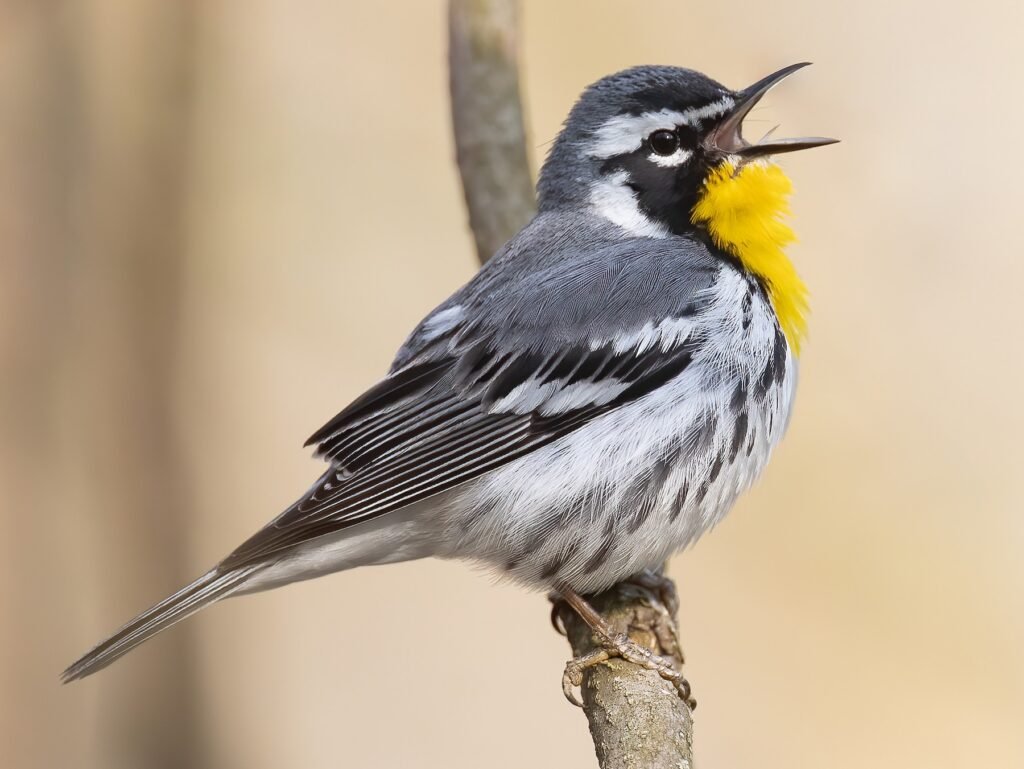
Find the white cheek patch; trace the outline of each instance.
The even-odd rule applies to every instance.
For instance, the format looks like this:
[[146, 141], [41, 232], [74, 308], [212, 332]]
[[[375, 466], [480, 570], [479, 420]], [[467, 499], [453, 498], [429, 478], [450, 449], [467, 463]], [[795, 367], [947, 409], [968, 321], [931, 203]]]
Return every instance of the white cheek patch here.
[[591, 187], [591, 203], [596, 213], [635, 236], [662, 238], [669, 236], [669, 231], [666, 226], [649, 218], [640, 209], [636, 194], [628, 185], [630, 175], [625, 171], [618, 171], [594, 183]]

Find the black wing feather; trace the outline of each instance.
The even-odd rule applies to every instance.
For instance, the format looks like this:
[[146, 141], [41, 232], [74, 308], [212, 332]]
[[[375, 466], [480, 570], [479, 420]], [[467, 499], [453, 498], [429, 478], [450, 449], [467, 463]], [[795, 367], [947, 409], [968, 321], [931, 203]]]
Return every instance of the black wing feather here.
[[436, 360], [410, 366], [394, 373], [359, 397], [306, 440], [304, 446], [320, 443], [318, 454], [325, 455], [331, 443], [329, 439], [347, 426], [357, 422], [363, 417], [377, 416], [384, 410], [407, 398], [413, 398], [435, 383], [438, 379], [450, 366], [451, 360]]
[[[381, 383], [313, 435], [311, 442], [319, 441], [318, 453], [331, 459], [333, 466], [303, 498], [237, 549], [223, 564], [228, 567], [257, 563], [304, 542], [422, 501], [521, 457], [560, 438], [610, 410], [648, 394], [687, 368], [699, 343], [692, 340], [668, 352], [655, 348], [644, 351], [615, 352], [611, 343], [593, 349], [581, 347], [544, 356], [528, 353], [503, 357], [493, 352], [473, 351], [474, 361], [502, 359], [501, 366], [461, 366], [455, 357], [401, 371]], [[495, 401], [522, 384], [556, 382], [565, 387], [584, 382], [603, 383], [613, 373], [615, 384], [627, 386], [606, 402], [589, 402], [555, 413], [494, 412]]]

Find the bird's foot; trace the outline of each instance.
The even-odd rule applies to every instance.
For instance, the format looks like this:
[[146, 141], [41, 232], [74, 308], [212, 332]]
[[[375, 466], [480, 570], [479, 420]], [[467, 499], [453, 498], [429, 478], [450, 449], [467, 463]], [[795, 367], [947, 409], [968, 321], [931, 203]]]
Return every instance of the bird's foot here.
[[578, 707], [583, 707], [583, 703], [574, 691], [582, 686], [584, 670], [599, 663], [604, 662], [611, 658], [611, 654], [604, 648], [599, 648], [587, 654], [568, 661], [564, 670], [562, 682], [563, 694], [570, 703]]
[[568, 661], [562, 679], [563, 692], [568, 701], [582, 708], [583, 702], [576, 696], [575, 689], [582, 685], [584, 671], [588, 668], [606, 661], [614, 657], [618, 657], [644, 668], [658, 673], [662, 678], [671, 683], [681, 697], [693, 711], [697, 705], [692, 696], [690, 684], [669, 659], [659, 656], [631, 639], [625, 634], [615, 634], [600, 638], [601, 647], [587, 654]]
[[675, 617], [679, 614], [679, 598], [675, 583], [658, 570], [647, 569], [620, 583], [628, 588], [638, 589], [642, 594], [642, 600], [660, 615], [659, 621], [651, 622], [650, 629], [655, 635], [661, 648], [679, 660], [680, 664], [684, 664], [685, 660], [678, 634]]

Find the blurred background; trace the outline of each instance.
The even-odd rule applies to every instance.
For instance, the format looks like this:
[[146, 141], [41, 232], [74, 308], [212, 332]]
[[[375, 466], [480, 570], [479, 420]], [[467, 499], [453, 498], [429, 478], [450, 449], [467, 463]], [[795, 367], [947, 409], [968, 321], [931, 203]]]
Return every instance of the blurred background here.
[[[477, 269], [453, 160], [448, 111], [445, 8], [442, 0], [381, 4], [330, 1], [0, 0], [0, 763], [7, 768], [595, 767], [585, 717], [564, 702], [558, 687], [568, 645], [549, 628], [547, 602], [457, 564], [425, 562], [352, 572], [218, 605], [80, 684], [58, 686], [59, 670], [103, 635], [203, 570], [290, 502], [320, 471], [300, 442], [380, 375], [410, 327]], [[1024, 118], [1020, 3], [992, 0], [944, 8], [918, 0], [872, 0], [841, 4], [788, 0], [764, 4], [526, 0], [523, 4], [523, 87], [536, 166], [580, 89], [602, 75], [639, 62], [689, 65], [737, 88], [795, 60], [817, 62], [771, 94], [748, 125], [843, 138], [843, 144], [783, 159], [795, 183], [796, 261], [814, 294], [796, 418], [764, 480], [717, 530], [671, 564], [681, 591], [686, 671], [697, 695], [696, 756], [701, 767], [1024, 767], [1024, 529], [1020, 213], [1020, 159], [1013, 132]]]

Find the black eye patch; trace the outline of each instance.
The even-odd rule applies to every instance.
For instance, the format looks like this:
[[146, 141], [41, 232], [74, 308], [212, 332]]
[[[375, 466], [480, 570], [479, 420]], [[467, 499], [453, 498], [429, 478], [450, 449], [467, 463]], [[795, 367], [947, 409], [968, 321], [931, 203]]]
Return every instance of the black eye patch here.
[[680, 145], [685, 149], [692, 150], [696, 149], [700, 143], [701, 137], [697, 130], [692, 127], [686, 125], [682, 125], [677, 127], [675, 132], [678, 137]]

